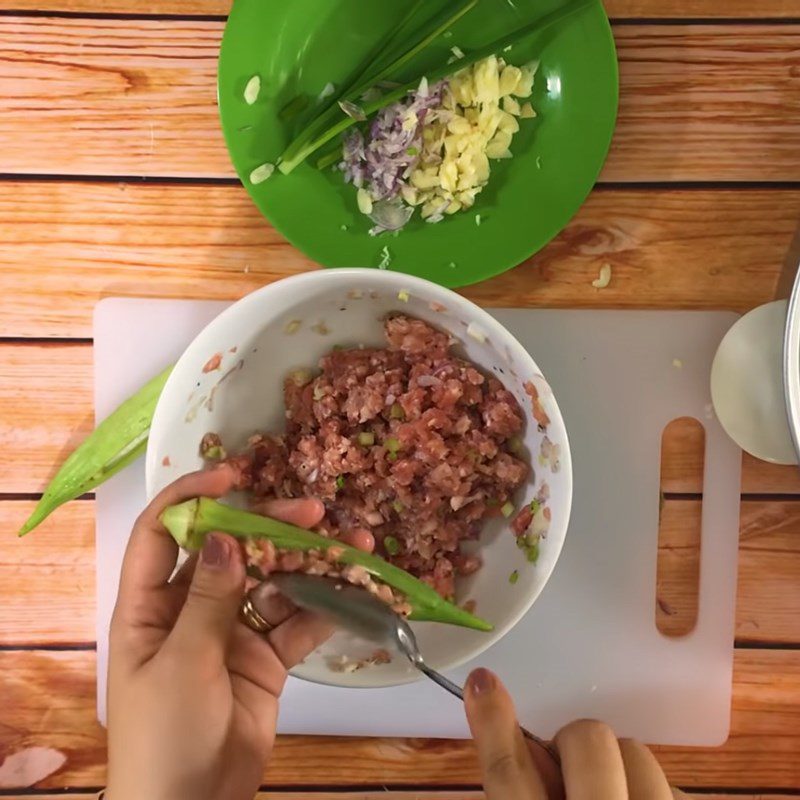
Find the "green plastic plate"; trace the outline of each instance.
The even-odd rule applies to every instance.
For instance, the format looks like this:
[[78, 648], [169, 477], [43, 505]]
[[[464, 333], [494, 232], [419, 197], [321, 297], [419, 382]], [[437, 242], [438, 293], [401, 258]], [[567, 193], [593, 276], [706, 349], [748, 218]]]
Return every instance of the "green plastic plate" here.
[[[274, 162], [294, 135], [306, 125], [324, 85], [342, 81], [386, 30], [400, 19], [408, 0], [235, 0], [222, 43], [219, 70], [219, 103], [224, 134], [236, 171], [260, 210], [287, 239], [314, 260], [327, 267], [378, 266], [384, 246], [391, 256], [390, 269], [416, 275], [450, 287], [468, 285], [510, 269], [545, 245], [567, 224], [591, 190], [607, 153], [615, 123], [618, 97], [618, 75], [615, 48], [607, 18], [599, 0], [537, 37], [527, 39], [502, 56], [515, 65], [540, 60], [532, 100], [538, 118], [524, 121], [512, 144], [513, 159], [492, 162], [492, 177], [473, 208], [432, 225], [415, 216], [399, 235], [369, 236], [370, 220], [357, 211], [355, 190], [334, 169], [318, 170], [315, 165], [319, 153], [287, 176], [277, 172], [263, 184], [250, 185], [249, 173], [264, 162]], [[411, 80], [446, 57], [454, 44], [466, 52], [552, 10], [564, 0], [480, 0], [479, 4], [405, 70], [397, 80]], [[245, 85], [254, 74], [261, 78], [261, 93], [253, 106], [244, 102]], [[301, 95], [312, 105], [289, 119], [280, 110]]]

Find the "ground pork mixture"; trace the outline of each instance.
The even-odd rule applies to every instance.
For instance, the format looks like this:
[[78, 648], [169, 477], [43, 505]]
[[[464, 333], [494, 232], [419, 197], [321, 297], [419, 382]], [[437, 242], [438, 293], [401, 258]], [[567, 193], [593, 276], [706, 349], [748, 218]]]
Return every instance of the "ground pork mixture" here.
[[[225, 459], [238, 470], [238, 488], [249, 490], [254, 502], [268, 498], [318, 497], [326, 504], [326, 517], [317, 531], [334, 539], [361, 531], [372, 533], [377, 553], [430, 584], [444, 597], [453, 598], [455, 577], [472, 573], [481, 566], [479, 557], [461, 552], [463, 543], [477, 538], [486, 519], [501, 512], [528, 476], [529, 466], [516, 455], [525, 417], [515, 397], [497, 379], [452, 354], [448, 335], [415, 318], [394, 316], [385, 320], [386, 349], [335, 349], [320, 360], [318, 373], [299, 369], [285, 379], [286, 430], [252, 436], [247, 451]], [[222, 448], [217, 439], [206, 441], [207, 448]]]

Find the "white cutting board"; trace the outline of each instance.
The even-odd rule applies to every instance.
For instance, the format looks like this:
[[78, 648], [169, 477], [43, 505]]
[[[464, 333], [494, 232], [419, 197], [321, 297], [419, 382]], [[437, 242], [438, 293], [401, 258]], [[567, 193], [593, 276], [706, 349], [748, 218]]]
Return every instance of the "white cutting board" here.
[[[568, 427], [574, 463], [574, 508], [564, 550], [553, 576], [536, 604], [514, 630], [478, 660], [502, 675], [516, 699], [523, 724], [547, 737], [576, 717], [604, 718], [621, 734], [660, 744], [719, 745], [728, 737], [734, 633], [741, 454], [710, 413], [709, 373], [716, 347], [737, 316], [721, 312], [494, 310], [493, 314], [530, 350], [552, 385]], [[670, 420], [683, 416], [695, 416], [707, 428], [699, 612], [696, 630], [680, 640], [661, 636], [654, 623], [661, 433]], [[109, 298], [99, 303], [95, 315], [96, 411], [100, 419], [151, 376], [176, 359], [198, 331], [227, 305], [219, 302]], [[284, 733], [434, 737], [464, 737], [468, 733], [459, 703], [427, 681], [394, 689], [344, 690], [289, 680], [282, 703], [279, 730]], [[121, 557], [133, 521], [145, 502], [142, 460], [97, 490], [98, 713], [104, 721], [108, 626], [116, 594]], [[463, 682], [469, 666], [450, 674]], [[369, 714], [353, 714], [368, 703]]]

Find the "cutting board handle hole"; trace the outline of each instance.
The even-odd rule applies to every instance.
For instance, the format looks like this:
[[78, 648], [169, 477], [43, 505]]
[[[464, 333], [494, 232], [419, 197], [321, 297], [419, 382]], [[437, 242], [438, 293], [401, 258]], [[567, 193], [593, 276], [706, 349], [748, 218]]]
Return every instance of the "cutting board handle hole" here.
[[664, 635], [673, 638], [687, 636], [697, 624], [702, 524], [703, 480], [706, 439], [704, 426], [696, 418], [682, 417], [671, 421], [663, 430], [661, 444], [661, 471], [659, 503], [659, 529], [655, 605], [655, 620], [657, 629]]

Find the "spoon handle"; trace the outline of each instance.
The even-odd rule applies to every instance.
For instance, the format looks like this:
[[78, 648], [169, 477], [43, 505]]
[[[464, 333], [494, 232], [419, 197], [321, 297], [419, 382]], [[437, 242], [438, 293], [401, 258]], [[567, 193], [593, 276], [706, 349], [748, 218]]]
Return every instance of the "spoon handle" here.
[[[420, 671], [440, 686], [458, 698], [463, 701], [463, 689], [456, 684], [421, 661], [417, 661], [416, 665]], [[560, 766], [561, 762], [558, 753], [552, 745], [534, 734], [524, 727], [520, 725], [520, 729], [524, 737], [533, 742], [540, 747], [552, 758], [556, 765]]]
[[418, 662], [417, 667], [428, 677], [440, 686], [458, 698], [463, 701], [464, 697], [462, 688], [441, 674], [429, 667], [423, 662]]

